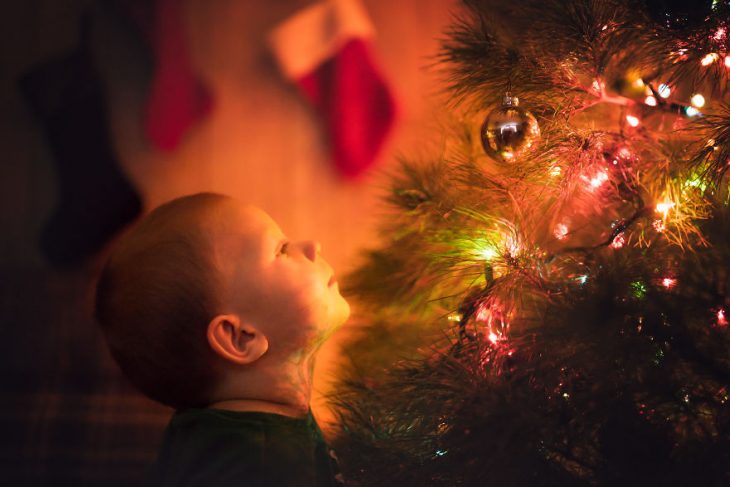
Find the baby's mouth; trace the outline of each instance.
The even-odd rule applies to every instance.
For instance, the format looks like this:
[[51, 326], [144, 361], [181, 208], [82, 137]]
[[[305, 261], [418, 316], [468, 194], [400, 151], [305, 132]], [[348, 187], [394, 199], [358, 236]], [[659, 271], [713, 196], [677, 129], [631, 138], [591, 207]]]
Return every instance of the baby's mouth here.
[[330, 278], [327, 285], [330, 287], [337, 282], [336, 281], [334, 274], [330, 277]]

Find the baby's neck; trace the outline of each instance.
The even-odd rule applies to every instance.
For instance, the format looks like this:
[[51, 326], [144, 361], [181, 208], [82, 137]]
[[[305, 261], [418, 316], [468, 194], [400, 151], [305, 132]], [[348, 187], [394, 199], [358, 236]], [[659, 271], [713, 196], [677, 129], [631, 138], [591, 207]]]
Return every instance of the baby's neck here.
[[207, 407], [217, 409], [224, 409], [238, 411], [254, 411], [274, 413], [294, 417], [302, 417], [309, 413], [314, 363], [314, 352], [306, 357], [300, 356], [276, 365], [258, 364], [259, 366], [229, 377], [225, 380], [214, 401]]

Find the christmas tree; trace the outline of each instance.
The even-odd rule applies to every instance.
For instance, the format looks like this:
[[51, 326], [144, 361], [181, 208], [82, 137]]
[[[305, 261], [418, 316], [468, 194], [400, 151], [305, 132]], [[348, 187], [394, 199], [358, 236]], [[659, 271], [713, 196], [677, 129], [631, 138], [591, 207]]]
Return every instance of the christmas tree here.
[[440, 55], [455, 121], [439, 154], [429, 161], [402, 161], [387, 198], [391, 210], [382, 226], [385, 245], [369, 252], [363, 265], [351, 276], [351, 291], [362, 300], [367, 332], [348, 346], [354, 366], [333, 397], [342, 425], [339, 448], [343, 467], [355, 486], [730, 485], [730, 213], [727, 169], [730, 159], [730, 107], [724, 103], [730, 70], [730, 9], [725, 1], [686, 2], [587, 0], [546, 0], [506, 3], [466, 0], [443, 42]]

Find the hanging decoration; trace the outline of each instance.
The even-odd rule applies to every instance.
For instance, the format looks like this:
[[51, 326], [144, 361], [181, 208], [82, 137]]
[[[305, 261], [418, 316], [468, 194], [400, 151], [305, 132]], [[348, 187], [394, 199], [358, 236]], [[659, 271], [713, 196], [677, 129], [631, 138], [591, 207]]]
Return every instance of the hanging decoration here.
[[487, 155], [498, 161], [511, 163], [518, 160], [535, 146], [540, 137], [540, 130], [536, 119], [530, 112], [519, 106], [519, 99], [508, 92], [503, 99], [502, 105], [488, 114], [481, 128], [480, 132], [482, 145]]

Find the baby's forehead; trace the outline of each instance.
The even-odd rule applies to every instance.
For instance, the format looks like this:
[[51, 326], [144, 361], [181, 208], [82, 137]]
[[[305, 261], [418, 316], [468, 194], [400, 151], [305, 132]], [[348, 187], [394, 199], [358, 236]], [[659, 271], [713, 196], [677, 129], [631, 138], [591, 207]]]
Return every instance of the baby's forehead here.
[[218, 223], [216, 231], [218, 237], [227, 240], [231, 240], [248, 247], [257, 247], [271, 239], [278, 239], [283, 237], [282, 231], [273, 219], [261, 209], [254, 206], [241, 204], [237, 202], [219, 210], [216, 216]]

